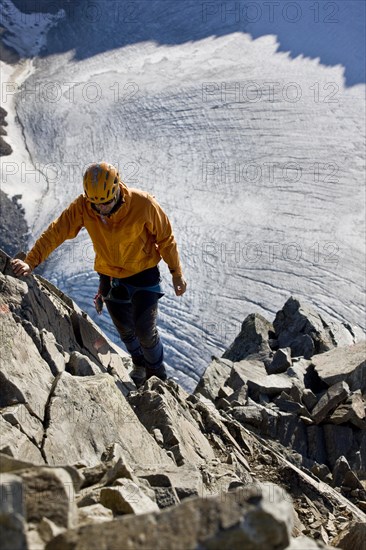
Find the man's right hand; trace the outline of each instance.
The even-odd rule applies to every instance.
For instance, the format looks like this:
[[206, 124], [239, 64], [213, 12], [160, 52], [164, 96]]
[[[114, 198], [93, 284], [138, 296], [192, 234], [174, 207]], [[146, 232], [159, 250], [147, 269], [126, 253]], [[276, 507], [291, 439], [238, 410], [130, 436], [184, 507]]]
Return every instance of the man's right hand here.
[[32, 270], [30, 266], [25, 262], [19, 259], [12, 259], [10, 262], [12, 268], [15, 275], [18, 276], [27, 276], [31, 274]]

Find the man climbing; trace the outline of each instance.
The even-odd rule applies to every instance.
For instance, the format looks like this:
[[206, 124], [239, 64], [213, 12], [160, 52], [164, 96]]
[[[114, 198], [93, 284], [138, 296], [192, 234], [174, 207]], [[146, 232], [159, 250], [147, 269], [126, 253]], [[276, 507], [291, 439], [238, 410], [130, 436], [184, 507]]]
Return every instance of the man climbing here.
[[162, 297], [158, 264], [162, 258], [168, 265], [176, 295], [183, 295], [187, 286], [182, 270], [176, 243], [169, 219], [153, 196], [140, 190], [129, 188], [122, 182], [116, 168], [107, 162], [90, 165], [85, 172], [83, 180], [84, 193], [77, 197], [45, 231], [36, 242], [24, 261], [17, 259], [11, 260], [13, 271], [18, 276], [27, 276], [67, 239], [75, 238], [82, 227], [86, 228], [93, 243], [95, 254], [94, 267], [100, 278], [99, 290], [94, 300], [97, 312], [101, 313], [104, 302], [119, 334], [132, 358], [134, 367], [131, 376], [137, 386], [154, 375], [163, 380], [167, 377], [163, 357], [163, 348], [157, 328], [158, 299]]

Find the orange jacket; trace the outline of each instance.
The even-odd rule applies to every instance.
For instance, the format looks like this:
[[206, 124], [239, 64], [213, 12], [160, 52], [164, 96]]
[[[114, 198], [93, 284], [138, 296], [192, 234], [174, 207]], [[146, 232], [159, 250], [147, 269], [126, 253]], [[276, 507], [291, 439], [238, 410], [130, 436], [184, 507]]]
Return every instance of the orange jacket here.
[[82, 227], [86, 228], [93, 243], [95, 254], [94, 268], [97, 272], [114, 277], [123, 278], [157, 265], [163, 257], [173, 275], [183, 275], [176, 243], [168, 217], [153, 196], [140, 190], [129, 188], [124, 184], [120, 183], [121, 191], [123, 195], [123, 203], [118, 210], [108, 217], [101, 217], [91, 206], [83, 194], [78, 196], [44, 232], [24, 259], [33, 269], [45, 260], [49, 254], [66, 240], [76, 237]]

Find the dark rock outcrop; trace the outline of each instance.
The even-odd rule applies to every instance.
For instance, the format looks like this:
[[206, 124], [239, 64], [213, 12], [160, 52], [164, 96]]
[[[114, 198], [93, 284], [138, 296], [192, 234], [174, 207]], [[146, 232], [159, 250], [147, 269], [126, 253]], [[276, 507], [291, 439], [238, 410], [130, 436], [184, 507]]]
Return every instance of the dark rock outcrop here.
[[21, 250], [27, 249], [26, 248], [28, 237], [28, 227], [24, 215], [25, 213], [19, 202], [21, 195], [15, 195], [10, 199], [0, 188], [0, 248], [2, 249], [8, 254], [12, 256], [16, 255]]
[[7, 126], [7, 122], [5, 120], [7, 113], [1, 106], [0, 108], [0, 157], [2, 156], [6, 156], [10, 155], [13, 151], [11, 146], [7, 143], [5, 141], [3, 137], [2, 136], [7, 134], [6, 129], [5, 131], [4, 126]]

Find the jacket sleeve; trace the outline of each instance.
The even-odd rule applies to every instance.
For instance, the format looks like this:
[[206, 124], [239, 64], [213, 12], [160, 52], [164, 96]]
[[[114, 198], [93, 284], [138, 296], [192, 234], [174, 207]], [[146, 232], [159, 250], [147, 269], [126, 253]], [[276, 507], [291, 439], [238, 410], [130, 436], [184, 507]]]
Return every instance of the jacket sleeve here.
[[76, 237], [83, 225], [83, 212], [82, 203], [83, 197], [81, 195], [63, 211], [59, 217], [51, 223], [47, 229], [43, 232], [25, 258], [25, 262], [33, 269], [43, 262], [52, 252], [66, 240]]
[[182, 276], [183, 273], [178, 251], [177, 244], [172, 229], [171, 224], [168, 217], [155, 199], [151, 195], [149, 198], [151, 203], [150, 218], [147, 224], [147, 228], [154, 237], [159, 253], [168, 266], [171, 274], [174, 276]]

